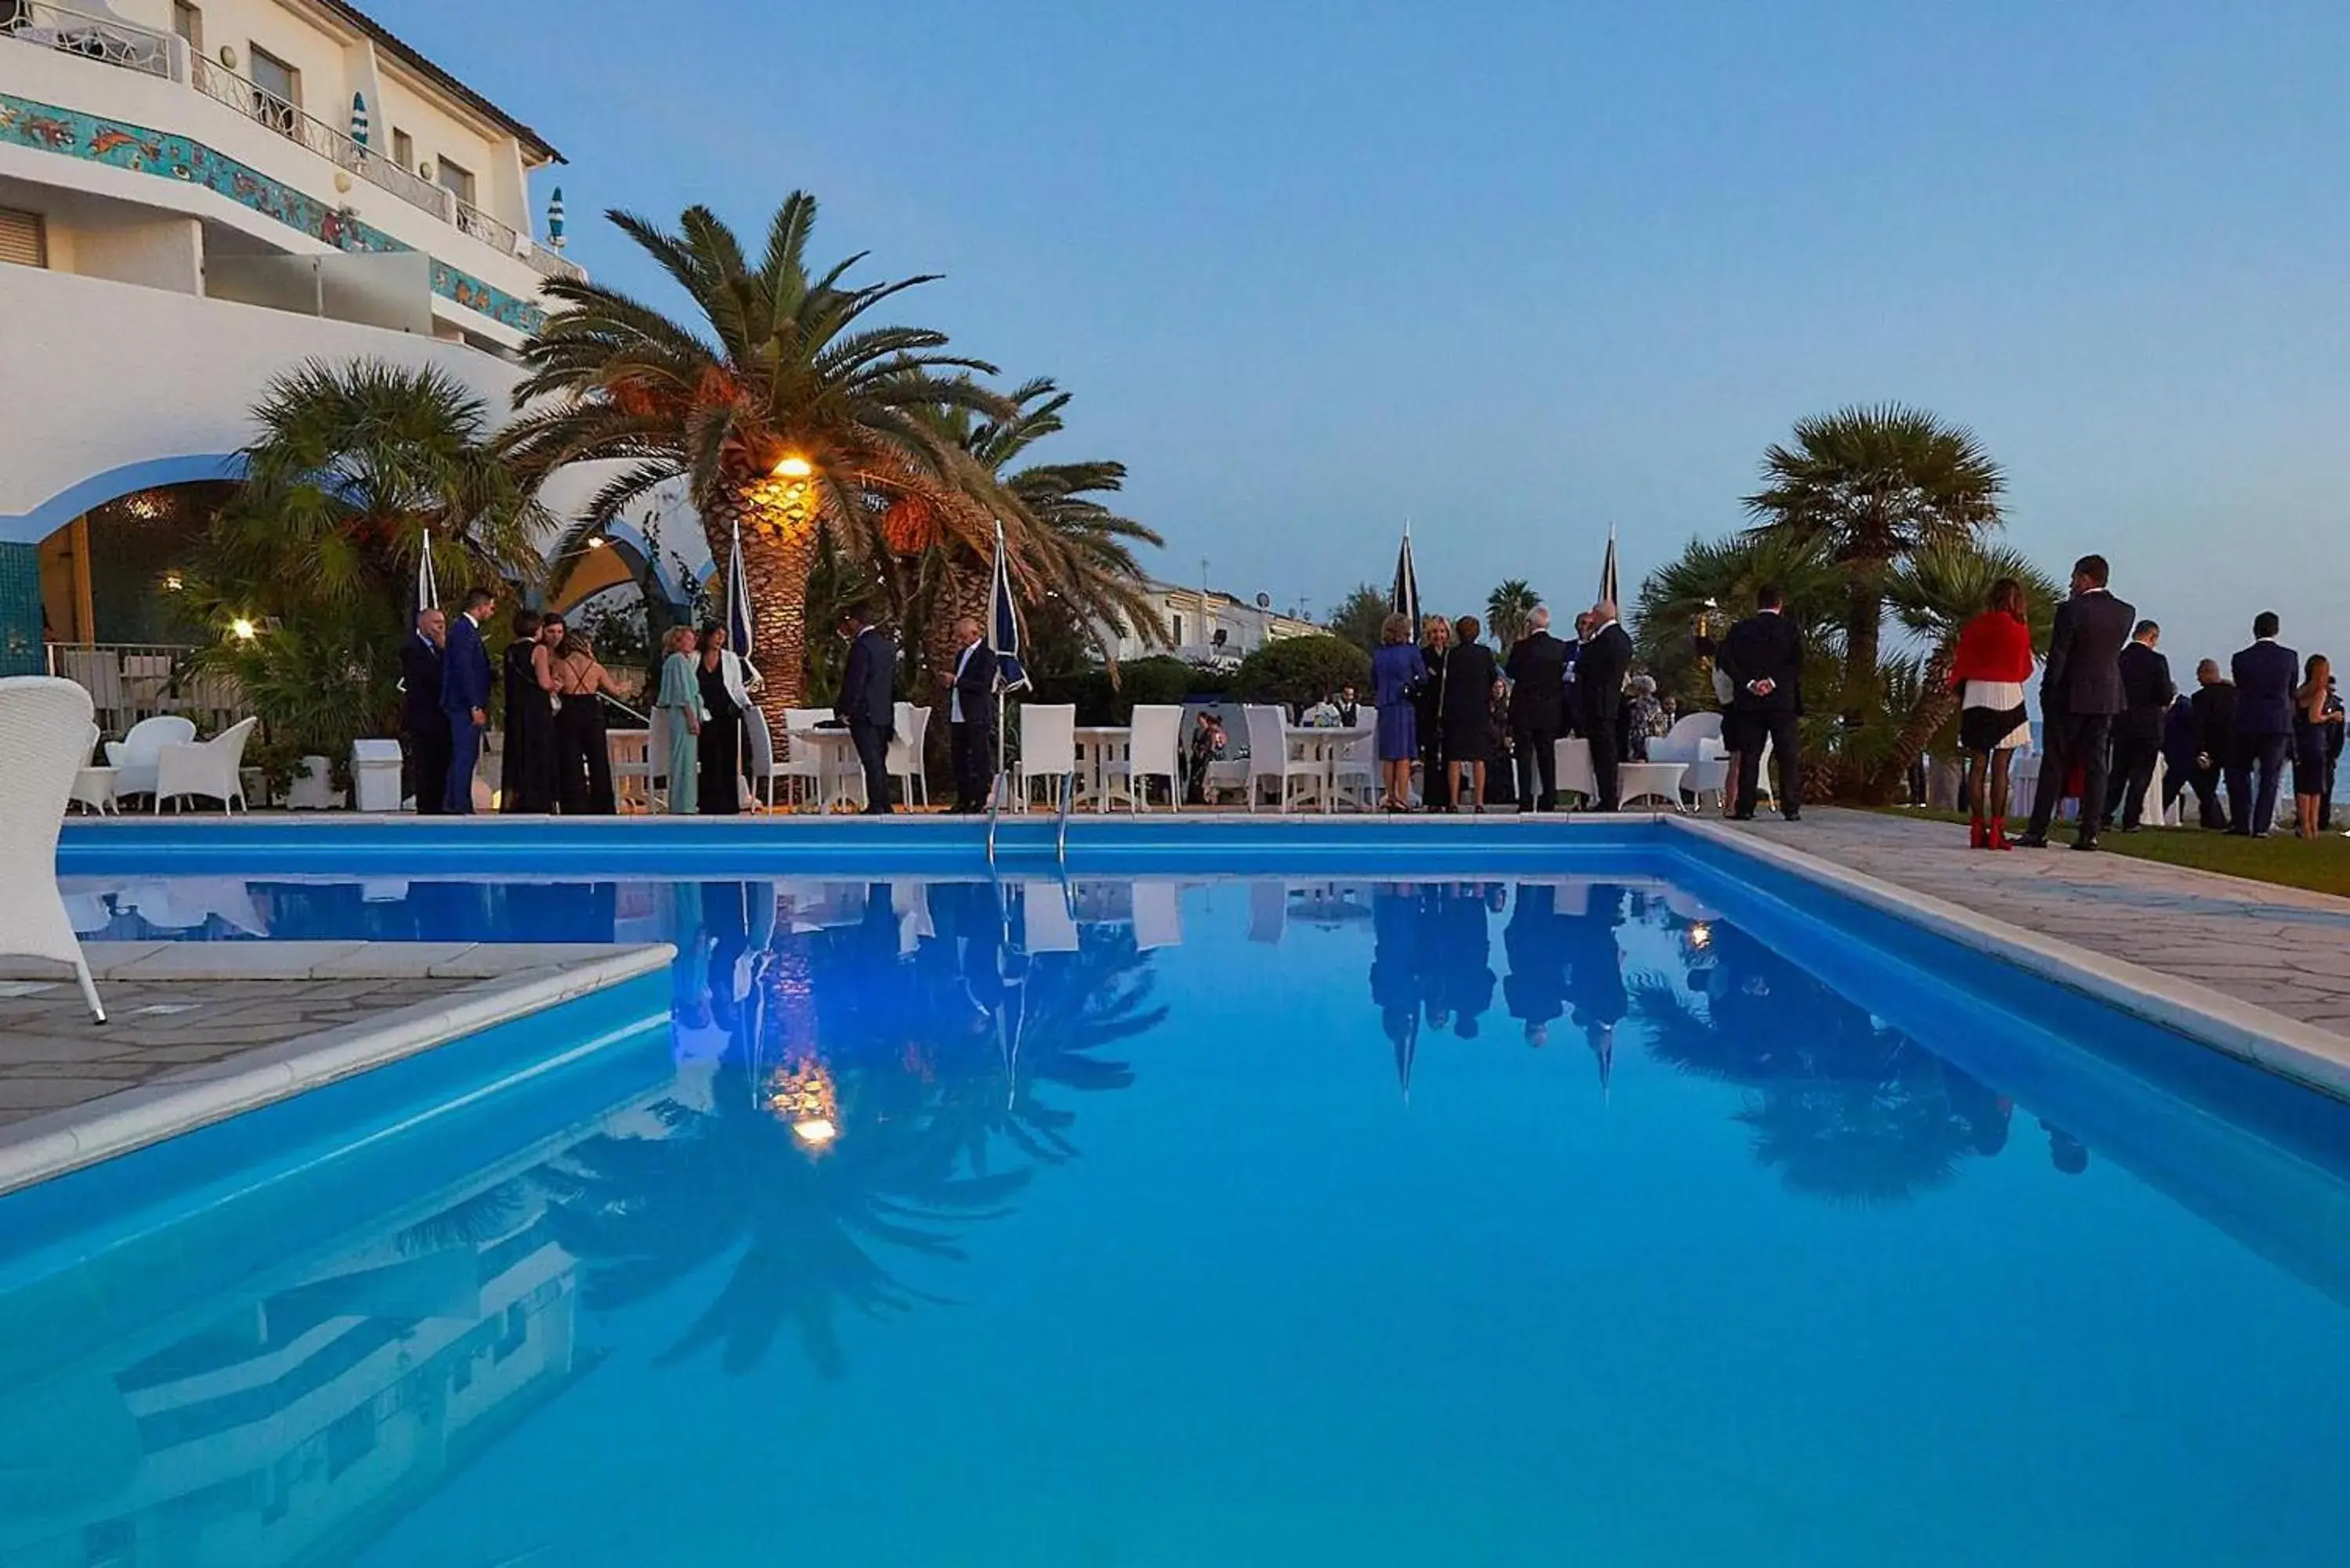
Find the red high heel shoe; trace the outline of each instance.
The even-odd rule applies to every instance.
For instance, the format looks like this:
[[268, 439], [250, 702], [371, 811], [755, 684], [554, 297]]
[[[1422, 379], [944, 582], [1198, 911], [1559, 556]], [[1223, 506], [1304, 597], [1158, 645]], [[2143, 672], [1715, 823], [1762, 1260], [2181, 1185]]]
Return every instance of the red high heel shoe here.
[[1991, 846], [1990, 835], [1983, 817], [1976, 815], [1970, 818], [1970, 849], [1988, 849]]

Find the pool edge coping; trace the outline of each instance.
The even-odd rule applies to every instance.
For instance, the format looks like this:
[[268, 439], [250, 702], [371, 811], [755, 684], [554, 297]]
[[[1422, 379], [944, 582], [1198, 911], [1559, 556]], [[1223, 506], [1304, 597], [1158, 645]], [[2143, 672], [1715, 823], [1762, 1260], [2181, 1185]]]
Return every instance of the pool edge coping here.
[[1673, 828], [1831, 889], [1878, 913], [1893, 916], [2222, 1053], [2344, 1101], [2350, 1101], [2350, 1038], [2230, 995], [2210, 986], [2114, 958], [1856, 870], [1791, 846], [1694, 816], [1659, 816]]
[[537, 967], [488, 979], [378, 1016], [307, 1033], [0, 1128], [0, 1196], [430, 1050], [658, 971], [671, 963], [677, 950], [668, 943], [650, 943], [597, 954], [576, 964]]

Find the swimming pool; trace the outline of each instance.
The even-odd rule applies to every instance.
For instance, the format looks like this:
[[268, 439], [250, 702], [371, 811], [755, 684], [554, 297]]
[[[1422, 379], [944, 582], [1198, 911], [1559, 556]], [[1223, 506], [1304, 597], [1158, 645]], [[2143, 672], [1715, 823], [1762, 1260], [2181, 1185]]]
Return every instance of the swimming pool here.
[[1419, 864], [1222, 878], [1179, 870], [974, 880], [835, 868], [679, 882], [583, 867], [577, 882], [325, 876], [200, 862], [185, 879], [68, 864], [115, 937], [676, 940], [670, 1017], [584, 1040], [532, 1033], [452, 1047], [0, 1200], [0, 1562], [1118, 1563], [2334, 1563], [2342, 1559], [2334, 1497], [2350, 1431], [2350, 1109], [1796, 882], [1625, 835], [1513, 856], [1509, 871]]

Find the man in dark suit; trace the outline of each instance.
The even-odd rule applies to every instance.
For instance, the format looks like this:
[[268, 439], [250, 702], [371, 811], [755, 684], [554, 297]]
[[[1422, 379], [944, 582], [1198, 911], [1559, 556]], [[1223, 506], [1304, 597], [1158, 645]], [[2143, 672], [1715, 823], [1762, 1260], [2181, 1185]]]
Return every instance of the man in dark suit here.
[[2046, 833], [2074, 765], [2085, 772], [2074, 849], [2095, 851], [2106, 805], [2110, 760], [2109, 735], [2115, 715], [2126, 709], [2118, 659], [2137, 622], [2135, 607], [2109, 593], [2109, 566], [2104, 556], [2091, 554], [2074, 564], [2071, 597], [2055, 610], [2041, 691], [2045, 746], [2028, 833], [2015, 841], [2020, 847], [2046, 847]]
[[1731, 682], [1732, 695], [1723, 741], [1738, 756], [1735, 820], [1752, 820], [1762, 778], [1762, 752], [1767, 740], [1779, 763], [1777, 797], [1783, 817], [1790, 822], [1800, 820], [1802, 795], [1800, 719], [1803, 710], [1800, 686], [1804, 650], [1800, 631], [1784, 614], [1783, 590], [1768, 584], [1757, 593], [1757, 613], [1733, 625], [1721, 644], [1718, 664]]
[[955, 812], [971, 815], [984, 810], [993, 777], [993, 745], [996, 717], [994, 697], [998, 662], [977, 618], [966, 616], [957, 622], [956, 631], [960, 650], [951, 677], [950, 718], [951, 753], [957, 796]]
[[1530, 631], [1509, 650], [1504, 670], [1512, 682], [1508, 712], [1515, 742], [1517, 796], [1521, 811], [1550, 811], [1556, 805], [1555, 744], [1564, 728], [1568, 646], [1549, 633], [1550, 611], [1538, 605], [1530, 616]]
[[487, 589], [476, 587], [467, 592], [461, 615], [450, 623], [443, 653], [441, 702], [449, 725], [450, 746], [442, 807], [448, 814], [471, 815], [473, 809], [473, 784], [483, 731], [486, 726], [492, 680], [491, 664], [479, 629], [494, 610], [494, 596]]
[[1563, 680], [1564, 709], [1563, 713], [1565, 733], [1571, 735], [1582, 735], [1581, 707], [1575, 686], [1576, 666], [1592, 630], [1592, 616], [1588, 610], [1575, 616], [1574, 624], [1575, 639], [1565, 645]]
[[2300, 679], [2300, 661], [2294, 650], [2279, 644], [2280, 620], [2274, 611], [2263, 611], [2254, 619], [2254, 644], [2234, 654], [2231, 663], [2237, 695], [2235, 713], [2236, 744], [2228, 773], [2232, 820], [2228, 832], [2239, 836], [2268, 837], [2273, 820], [2282, 774], [2292, 742], [2293, 694]]
[[2152, 784], [2155, 763], [2160, 753], [2164, 716], [2177, 691], [2166, 658], [2158, 652], [2159, 627], [2153, 620], [2140, 620], [2117, 659], [2125, 704], [2114, 732], [2111, 783], [2106, 807], [2106, 820], [2118, 820], [2120, 833], [2139, 832], [2144, 801]]
[[1615, 813], [1620, 805], [1620, 730], [1617, 722], [1624, 683], [1634, 653], [1631, 639], [1617, 621], [1616, 605], [1603, 601], [1591, 610], [1591, 628], [1575, 664], [1577, 722], [1588, 743], [1597, 800], [1593, 805], [1600, 812]]
[[2232, 773], [2236, 746], [2236, 688], [2222, 677], [2216, 660], [2205, 659], [2197, 667], [2198, 690], [2189, 699], [2194, 722], [2195, 752], [2189, 781], [2197, 796], [2200, 826], [2210, 830], [2223, 830], [2229, 826], [2228, 811], [2221, 806], [2220, 783]]
[[442, 704], [443, 664], [442, 646], [447, 633], [447, 618], [439, 607], [428, 607], [419, 614], [411, 636], [403, 642], [400, 656], [400, 685], [403, 701], [403, 796], [412, 796], [418, 815], [437, 815], [442, 813], [451, 753], [451, 731]]
[[891, 812], [886, 752], [894, 733], [894, 680], [896, 651], [887, 636], [871, 624], [869, 614], [859, 607], [842, 616], [839, 630], [850, 644], [836, 712], [846, 723], [863, 768], [868, 815], [888, 815]]

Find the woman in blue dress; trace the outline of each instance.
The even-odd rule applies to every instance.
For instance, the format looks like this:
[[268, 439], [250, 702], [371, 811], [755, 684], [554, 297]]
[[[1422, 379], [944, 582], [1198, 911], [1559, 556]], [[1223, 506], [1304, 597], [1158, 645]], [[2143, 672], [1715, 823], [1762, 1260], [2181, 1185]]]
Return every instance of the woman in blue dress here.
[[1372, 680], [1377, 714], [1377, 750], [1382, 771], [1385, 809], [1391, 812], [1409, 810], [1411, 763], [1420, 755], [1415, 697], [1429, 677], [1426, 664], [1412, 639], [1414, 629], [1409, 618], [1392, 613], [1382, 625], [1382, 645], [1372, 657]]

